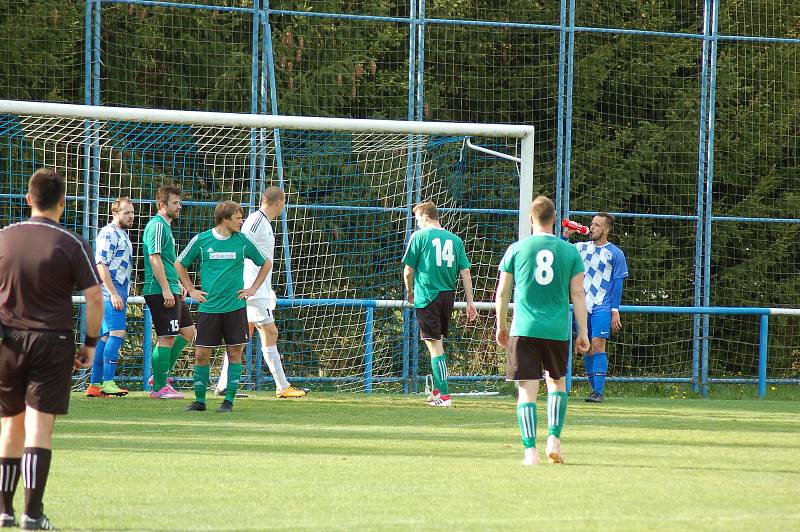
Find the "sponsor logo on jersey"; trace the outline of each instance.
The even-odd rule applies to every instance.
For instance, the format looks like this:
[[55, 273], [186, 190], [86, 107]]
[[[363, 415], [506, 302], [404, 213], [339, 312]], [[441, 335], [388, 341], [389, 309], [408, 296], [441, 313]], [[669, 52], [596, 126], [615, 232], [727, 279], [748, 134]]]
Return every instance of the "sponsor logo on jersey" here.
[[236, 252], [209, 252], [209, 258], [212, 260], [227, 260], [236, 259]]

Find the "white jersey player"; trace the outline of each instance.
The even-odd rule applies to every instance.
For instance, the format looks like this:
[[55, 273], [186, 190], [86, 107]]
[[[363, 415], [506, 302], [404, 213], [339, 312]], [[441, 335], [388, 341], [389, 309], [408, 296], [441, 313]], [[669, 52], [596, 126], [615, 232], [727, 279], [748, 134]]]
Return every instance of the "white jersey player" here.
[[[270, 269], [266, 279], [256, 293], [247, 299], [247, 314], [251, 336], [254, 328], [258, 330], [261, 341], [262, 355], [272, 374], [276, 384], [276, 394], [278, 398], [297, 398], [305, 396], [307, 391], [290, 385], [284, 373], [277, 345], [278, 332], [273, 313], [276, 307], [277, 299], [272, 287], [272, 267], [274, 263], [274, 254], [275, 238], [271, 222], [281, 214], [285, 205], [285, 194], [280, 187], [268, 187], [262, 195], [260, 208], [251, 213], [243, 224], [241, 230], [254, 241], [270, 265]], [[260, 268], [250, 261], [245, 259], [244, 278], [245, 285], [252, 283]], [[217, 394], [221, 395], [225, 393], [227, 381], [227, 358], [224, 362], [216, 388]]]

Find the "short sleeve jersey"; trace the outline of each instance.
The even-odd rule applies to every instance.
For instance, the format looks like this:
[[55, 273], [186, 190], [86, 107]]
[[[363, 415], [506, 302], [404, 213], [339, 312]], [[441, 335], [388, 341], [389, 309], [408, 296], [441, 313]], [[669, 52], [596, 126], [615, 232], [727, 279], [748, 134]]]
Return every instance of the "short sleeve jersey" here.
[[0, 322], [8, 327], [26, 330], [72, 331], [74, 310], [72, 296], [74, 289], [84, 290], [100, 283], [90, 246], [84, 239], [67, 230], [57, 223], [44, 217], [33, 217], [29, 220], [0, 229]]
[[250, 259], [260, 267], [266, 260], [254, 242], [242, 232], [236, 232], [224, 238], [214, 228], [195, 236], [177, 259], [186, 268], [198, 260], [202, 291], [207, 292], [206, 302], [199, 305], [199, 311], [205, 313], [224, 313], [233, 311], [246, 307], [246, 301], [238, 298], [238, 291], [244, 288], [243, 274], [245, 258]]
[[610, 242], [598, 247], [591, 241], [575, 243], [575, 246], [582, 258], [585, 266], [584, 289], [586, 296], [586, 303], [588, 312], [601, 311], [611, 311], [611, 304], [612, 288], [616, 280], [625, 278], [629, 276], [625, 255], [619, 248]]
[[143, 295], [161, 294], [162, 290], [153, 272], [149, 262], [149, 255], [160, 254], [166, 278], [172, 294], [181, 294], [180, 285], [178, 276], [174, 266], [176, 258], [175, 244], [170, 224], [160, 215], [156, 215], [149, 221], [144, 230], [143, 239], [145, 278], [143, 290]]
[[[132, 268], [132, 255], [133, 251], [131, 242], [126, 231], [113, 224], [108, 224], [100, 230], [96, 238], [96, 245], [95, 260], [96, 264], [104, 264], [108, 269], [115, 287], [119, 295], [124, 298], [128, 297]], [[103, 284], [102, 292], [105, 300], [110, 300], [110, 294]]]
[[[241, 231], [247, 234], [256, 245], [265, 259], [274, 262], [274, 256], [275, 238], [270, 221], [263, 211], [258, 209], [249, 215], [243, 224]], [[262, 285], [251, 299], [266, 299], [274, 302], [275, 294], [271, 287], [272, 269], [271, 269]], [[244, 274], [244, 287], [252, 286], [261, 267], [249, 259], [245, 259]]]
[[514, 311], [510, 335], [565, 341], [569, 339], [569, 309], [570, 281], [576, 275], [584, 272], [582, 259], [573, 245], [549, 233], [537, 233], [511, 245], [506, 252], [500, 264], [500, 271], [514, 275]]
[[427, 227], [413, 233], [402, 261], [406, 265], [414, 269], [414, 307], [419, 308], [427, 307], [436, 297], [441, 292], [455, 290], [459, 272], [469, 268], [470, 264], [466, 254], [462, 240], [456, 235], [442, 228]]

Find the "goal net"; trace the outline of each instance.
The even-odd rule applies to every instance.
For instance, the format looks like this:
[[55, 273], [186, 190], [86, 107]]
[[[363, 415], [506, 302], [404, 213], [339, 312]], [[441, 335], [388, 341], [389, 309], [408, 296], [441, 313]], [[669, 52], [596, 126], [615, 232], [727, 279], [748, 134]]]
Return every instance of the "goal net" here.
[[[213, 226], [213, 205], [222, 200], [238, 201], [247, 214], [258, 206], [260, 194], [268, 185], [280, 185], [287, 193], [285, 213], [273, 222], [276, 238], [273, 284], [280, 301], [276, 316], [284, 368], [291, 382], [313, 387], [353, 390], [415, 390], [430, 371], [429, 357], [417, 337], [411, 310], [404, 306], [401, 257], [413, 228], [412, 206], [421, 200], [431, 200], [440, 208], [442, 225], [463, 238], [472, 266], [476, 301], [485, 303], [476, 323], [467, 324], [462, 310], [456, 309], [448, 350], [451, 379], [471, 389], [497, 380], [504, 371], [505, 355], [494, 345], [492, 307], [498, 264], [505, 248], [526, 231], [528, 205], [532, 195], [533, 129], [520, 126], [378, 121], [167, 111], [0, 101], [0, 222], [4, 225], [28, 216], [24, 200], [27, 179], [37, 167], [53, 167], [68, 179], [64, 224], [93, 243], [98, 230], [109, 222], [111, 201], [125, 195], [133, 201], [137, 218], [130, 232], [135, 254], [131, 298], [128, 308], [129, 333], [122, 348], [118, 372], [123, 381], [141, 382], [146, 378], [151, 337], [140, 295], [143, 279], [142, 230], [156, 211], [155, 192], [162, 184], [176, 184], [183, 191], [183, 210], [172, 226], [179, 252], [194, 235]], [[244, 384], [271, 387], [272, 381], [256, 340], [248, 348]], [[191, 377], [192, 353], [188, 347], [177, 369], [177, 377]], [[212, 376], [219, 372], [221, 350], [212, 361]]]

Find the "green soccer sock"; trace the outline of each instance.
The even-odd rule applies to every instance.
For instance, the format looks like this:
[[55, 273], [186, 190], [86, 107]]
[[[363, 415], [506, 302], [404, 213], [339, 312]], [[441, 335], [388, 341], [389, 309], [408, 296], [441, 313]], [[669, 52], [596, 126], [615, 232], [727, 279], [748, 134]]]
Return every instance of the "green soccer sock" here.
[[172, 373], [173, 370], [177, 361], [180, 357], [184, 348], [189, 342], [180, 335], [175, 337], [174, 343], [170, 351], [169, 360], [169, 366], [168, 373]]
[[228, 378], [225, 399], [233, 403], [237, 392], [243, 369], [243, 363], [229, 363], [228, 370]]
[[560, 438], [566, 415], [568, 397], [566, 392], [553, 392], [548, 394], [547, 404], [548, 422], [548, 434]]
[[194, 369], [193, 384], [195, 395], [195, 401], [205, 404], [206, 400], [206, 394], [210, 373], [210, 366], [208, 365], [203, 366], [195, 365]]
[[537, 418], [536, 403], [522, 403], [517, 406], [517, 414], [522, 442], [525, 448], [535, 448], [536, 444], [536, 428]]
[[434, 388], [439, 390], [441, 395], [449, 395], [449, 389], [447, 380], [448, 376], [446, 364], [446, 358], [444, 354], [443, 355], [431, 359], [431, 363], [434, 382]]
[[156, 346], [153, 353], [152, 365], [153, 373], [153, 391], [160, 391], [166, 384], [169, 367], [170, 347], [166, 346]]

